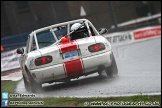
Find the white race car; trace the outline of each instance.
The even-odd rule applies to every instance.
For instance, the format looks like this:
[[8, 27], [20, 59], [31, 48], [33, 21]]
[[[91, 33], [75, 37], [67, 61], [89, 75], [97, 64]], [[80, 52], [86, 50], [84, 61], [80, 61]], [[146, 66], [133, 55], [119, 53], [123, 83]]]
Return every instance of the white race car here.
[[37, 92], [37, 90], [41, 89], [43, 83], [62, 82], [69, 81], [74, 78], [79, 78], [80, 76], [87, 75], [98, 72], [100, 76], [102, 71], [105, 70], [107, 76], [117, 75], [118, 71], [115, 59], [111, 49], [111, 45], [109, 41], [102, 35], [108, 32], [106, 28], [101, 28], [98, 32], [90, 21], [86, 19], [78, 19], [80, 20], [75, 20], [57, 24], [46, 27], [36, 30], [29, 34], [28, 40], [27, 42], [26, 49], [20, 48], [17, 49], [17, 53], [22, 55], [19, 60], [23, 75], [24, 83], [26, 89], [33, 92]]

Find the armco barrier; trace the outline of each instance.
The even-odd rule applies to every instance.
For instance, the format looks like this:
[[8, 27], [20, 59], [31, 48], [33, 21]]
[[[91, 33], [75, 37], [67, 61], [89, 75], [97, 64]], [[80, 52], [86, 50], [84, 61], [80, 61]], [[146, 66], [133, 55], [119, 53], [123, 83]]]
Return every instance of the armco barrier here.
[[[140, 41], [149, 40], [147, 39], [155, 38], [161, 36], [161, 26], [157, 26], [153, 27], [149, 27], [137, 29], [136, 30], [120, 32], [108, 34], [106, 35], [104, 35], [110, 42], [112, 46], [116, 46], [116, 45], [118, 46], [132, 43]], [[14, 49], [14, 50], [6, 52], [2, 52], [1, 55], [1, 72], [14, 69], [19, 68], [20, 68], [19, 60], [18, 60], [20, 56], [16, 53], [16, 49]]]

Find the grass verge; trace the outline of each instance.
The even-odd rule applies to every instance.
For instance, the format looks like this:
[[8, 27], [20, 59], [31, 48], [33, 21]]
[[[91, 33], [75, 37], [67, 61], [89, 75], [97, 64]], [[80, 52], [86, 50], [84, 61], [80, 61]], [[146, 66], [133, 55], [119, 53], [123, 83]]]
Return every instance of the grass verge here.
[[[11, 107], [19, 107], [23, 106], [28, 107], [48, 107], [88, 107], [86, 106], [90, 107], [94, 106], [96, 107], [105, 106], [111, 107], [113, 106], [118, 107], [116, 106], [120, 107], [121, 105], [126, 106], [146, 106], [144, 105], [151, 106], [161, 106], [161, 95], [151, 96], [147, 96], [140, 95], [136, 96], [120, 97], [111, 97], [103, 98], [101, 97], [97, 98], [91, 97], [93, 98], [78, 98], [62, 97], [58, 98], [54, 97], [44, 98], [9, 98], [9, 105]], [[13, 94], [15, 93], [15, 89], [18, 82], [19, 81], [1, 81], [1, 93], [4, 92], [8, 92], [9, 94]], [[33, 104], [35, 100], [35, 104], [39, 103], [42, 105], [31, 105], [32, 102]], [[21, 105], [18, 105], [20, 102], [24, 101]], [[17, 103], [17, 105], [16, 105], [11, 105], [10, 103], [16, 104]], [[28, 105], [25, 104], [28, 103]]]

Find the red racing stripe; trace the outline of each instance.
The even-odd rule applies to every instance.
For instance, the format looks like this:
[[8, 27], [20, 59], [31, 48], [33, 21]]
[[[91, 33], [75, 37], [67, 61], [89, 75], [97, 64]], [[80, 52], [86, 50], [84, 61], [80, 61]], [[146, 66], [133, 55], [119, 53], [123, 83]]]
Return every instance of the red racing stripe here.
[[66, 70], [67, 74], [68, 78], [69, 77], [75, 76], [83, 74], [83, 69], [82, 64], [80, 59], [75, 60], [69, 61], [64, 63], [65, 65]]
[[64, 62], [63, 64], [65, 75], [67, 78], [67, 73]]
[[71, 42], [64, 44], [59, 44], [58, 46], [60, 50], [61, 53], [68, 52], [75, 50], [77, 50], [77, 45], [75, 41], [71, 41]]
[[[84, 68], [83, 64], [82, 59], [75, 59], [77, 60], [68, 61], [63, 63], [63, 65], [66, 77], [71, 77], [83, 74], [84, 70]], [[59, 49], [60, 53], [70, 52], [71, 51], [79, 49], [79, 45], [78, 45], [77, 41], [72, 41], [70, 42], [65, 44], [61, 44], [57, 45]]]
[[76, 40], [74, 40], [77, 46], [77, 49], [79, 49], [79, 45]]
[[57, 46], [59, 49], [60, 53], [62, 53], [60, 46], [61, 45], [57, 45]]
[[82, 58], [81, 60], [80, 58], [81, 62], [83, 71], [85, 74], [85, 69], [84, 66]]

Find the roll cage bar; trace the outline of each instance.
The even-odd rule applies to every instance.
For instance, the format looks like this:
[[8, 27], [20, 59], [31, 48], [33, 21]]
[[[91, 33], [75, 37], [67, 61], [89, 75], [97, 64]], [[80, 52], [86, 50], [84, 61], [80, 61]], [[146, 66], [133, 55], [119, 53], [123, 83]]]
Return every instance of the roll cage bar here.
[[[42, 28], [36, 30], [31, 33], [30, 36], [34, 35], [34, 36], [36, 43], [37, 48], [39, 49], [38, 40], [37, 42], [36, 34], [40, 32], [42, 32], [46, 30], [48, 30], [52, 31], [52, 33], [56, 41], [56, 42], [51, 45], [54, 45], [60, 43], [60, 42], [63, 37], [62, 38], [58, 40], [58, 39], [54, 32], [53, 33], [55, 27], [56, 28], [62, 26], [67, 26], [67, 36], [71, 36], [69, 35], [71, 34], [77, 30], [77, 29], [84, 25], [87, 27], [89, 36], [93, 36], [92, 35], [90, 28], [91, 26], [96, 35], [99, 35], [98, 31], [96, 29], [90, 21], [86, 19], [77, 19], [79, 20], [75, 20], [61, 23], [57, 24], [56, 24]], [[79, 26], [76, 30], [70, 31], [70, 25], [75, 23], [81, 23], [81, 26]]]

